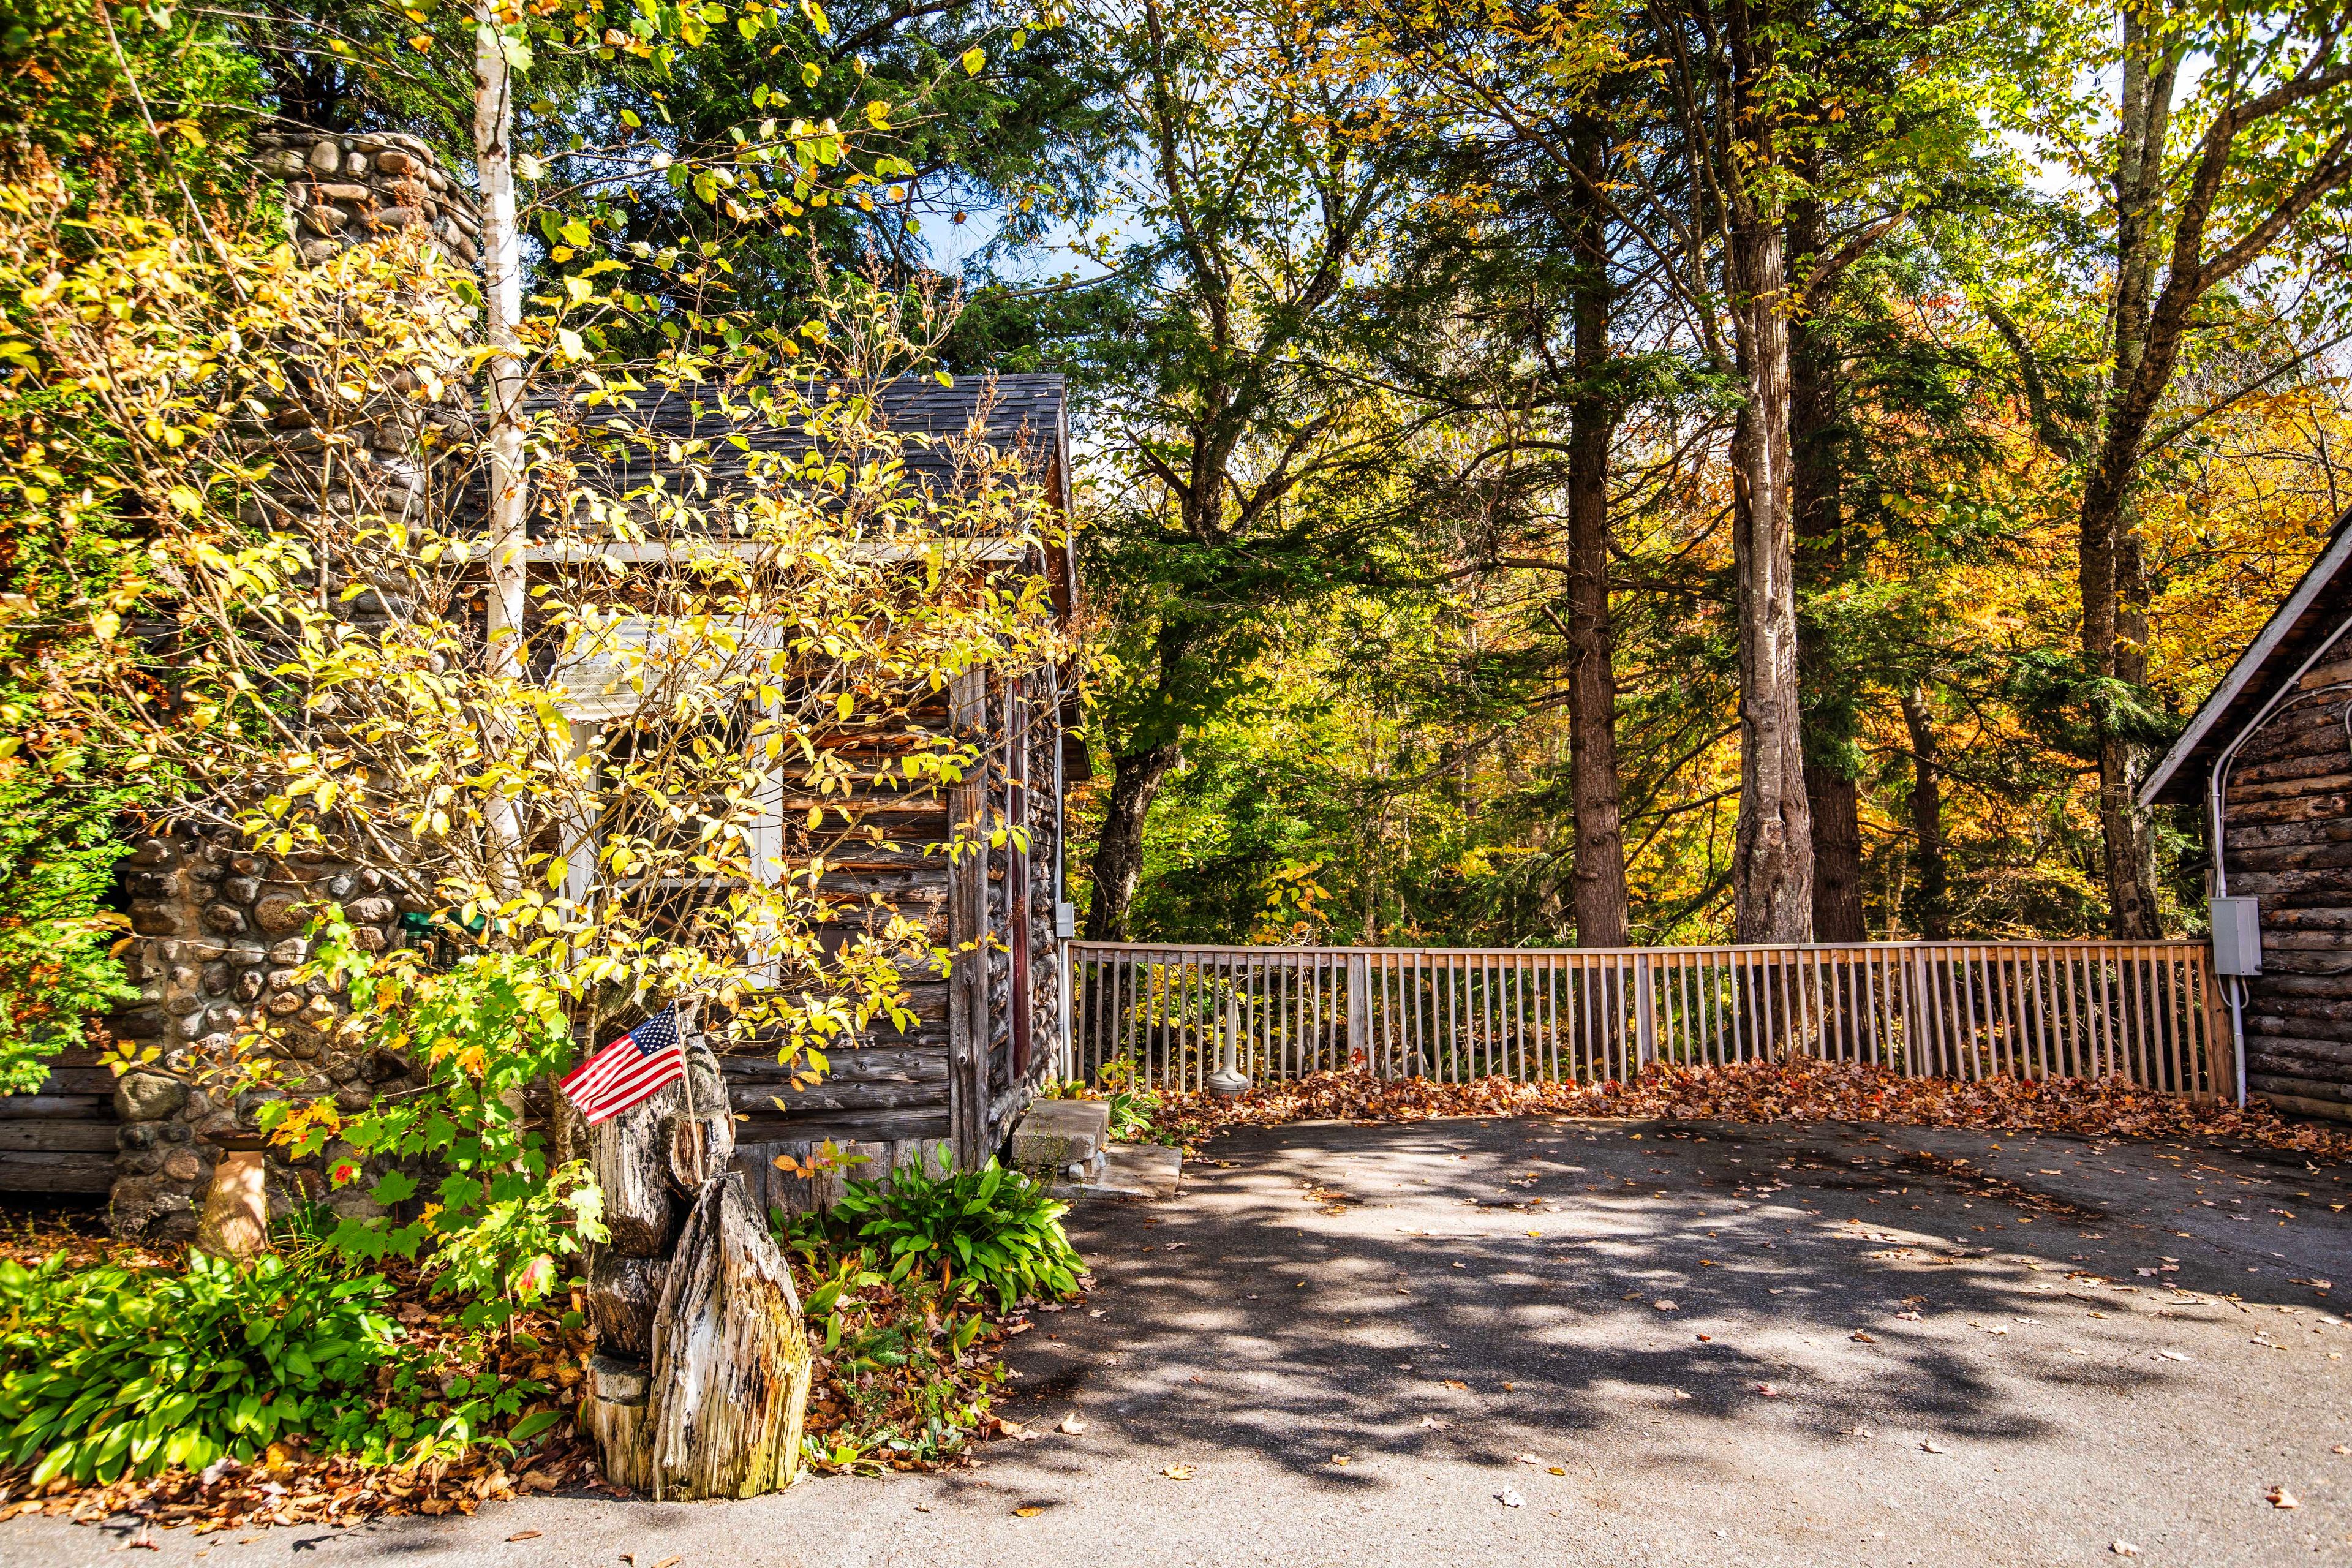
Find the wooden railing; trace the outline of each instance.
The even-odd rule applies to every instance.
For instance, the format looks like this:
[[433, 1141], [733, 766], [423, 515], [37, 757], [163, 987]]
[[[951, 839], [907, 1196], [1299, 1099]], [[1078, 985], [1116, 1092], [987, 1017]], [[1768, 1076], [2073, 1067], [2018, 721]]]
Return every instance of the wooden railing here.
[[1218, 1068], [1220, 1046], [1229, 1039], [1240, 1068], [1260, 1081], [1347, 1067], [1452, 1082], [1496, 1073], [1520, 1079], [1622, 1080], [1652, 1060], [1700, 1065], [1797, 1055], [1884, 1065], [1909, 1076], [2119, 1076], [2158, 1091], [2204, 1095], [2227, 1090], [2232, 1075], [2229, 1029], [2201, 942], [1926, 942], [1603, 950], [1224, 947], [1071, 942], [1072, 1072], [1088, 1079], [1121, 1060], [1144, 1082], [1192, 1090]]

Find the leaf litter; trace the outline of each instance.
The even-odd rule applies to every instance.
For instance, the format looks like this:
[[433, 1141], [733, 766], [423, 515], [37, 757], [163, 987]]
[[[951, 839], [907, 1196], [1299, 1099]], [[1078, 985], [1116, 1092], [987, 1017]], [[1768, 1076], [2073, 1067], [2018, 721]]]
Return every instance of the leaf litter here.
[[1411, 1121], [1443, 1116], [1537, 1116], [1726, 1121], [1738, 1122], [1869, 1121], [1907, 1125], [2071, 1133], [2097, 1137], [2189, 1138], [2251, 1143], [2319, 1159], [2352, 1163], [2352, 1131], [2289, 1121], [2261, 1106], [2201, 1105], [2113, 1078], [2098, 1079], [1990, 1078], [1970, 1081], [1908, 1078], [1872, 1064], [1782, 1060], [1696, 1066], [1649, 1063], [1631, 1080], [1521, 1082], [1496, 1076], [1459, 1083], [1384, 1078], [1368, 1069], [1318, 1072], [1290, 1080], [1257, 1084], [1230, 1101], [1205, 1092], [1166, 1095], [1153, 1124], [1159, 1140], [1193, 1146], [1230, 1125], [1276, 1125], [1304, 1121]]

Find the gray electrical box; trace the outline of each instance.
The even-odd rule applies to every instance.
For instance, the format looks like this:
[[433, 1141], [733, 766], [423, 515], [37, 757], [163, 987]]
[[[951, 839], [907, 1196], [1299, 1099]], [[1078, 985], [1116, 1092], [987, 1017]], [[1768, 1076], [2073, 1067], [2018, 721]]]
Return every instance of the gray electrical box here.
[[1075, 905], [1067, 901], [1056, 901], [1054, 910], [1054, 935], [1060, 940], [1070, 940], [1076, 936], [1076, 920]]
[[2219, 897], [2209, 900], [2214, 970], [2221, 975], [2252, 976], [2262, 973], [2262, 950], [2258, 900], [2252, 897]]

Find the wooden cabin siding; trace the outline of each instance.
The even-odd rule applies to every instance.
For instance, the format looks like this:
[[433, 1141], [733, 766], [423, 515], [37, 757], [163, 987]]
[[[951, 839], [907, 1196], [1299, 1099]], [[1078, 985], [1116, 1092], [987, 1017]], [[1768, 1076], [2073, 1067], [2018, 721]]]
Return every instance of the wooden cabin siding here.
[[113, 1101], [114, 1076], [99, 1063], [94, 1049], [79, 1048], [61, 1052], [40, 1088], [28, 1094], [0, 1096], [0, 1190], [53, 1194], [107, 1194], [115, 1180], [120, 1126]]
[[2264, 973], [2248, 980], [2243, 1022], [2249, 1089], [2286, 1109], [2352, 1120], [2352, 740], [2347, 740], [2346, 715], [2352, 690], [2326, 690], [2352, 681], [2352, 660], [2315, 668], [2299, 684], [2309, 696], [2291, 700], [2246, 743], [2231, 774], [2226, 801], [2225, 863], [2230, 892], [2260, 900]]
[[[918, 1142], [949, 1136], [950, 1092], [950, 982], [933, 971], [910, 968], [903, 973], [909, 1026], [879, 1019], [857, 1037], [825, 1048], [827, 1069], [811, 1081], [807, 1066], [797, 1063], [804, 1086], [793, 1087], [794, 1067], [779, 1062], [777, 1042], [749, 1041], [721, 1059], [742, 1167], [759, 1196], [778, 1155], [803, 1162], [822, 1144]], [[869, 931], [878, 935], [891, 912], [922, 922], [929, 942], [950, 942], [948, 842], [951, 807], [940, 788], [895, 783], [891, 769], [910, 748], [904, 737], [914, 729], [944, 733], [953, 719], [947, 693], [936, 693], [909, 705], [900, 733], [839, 737], [829, 749], [857, 772], [850, 795], [820, 795], [788, 778], [783, 798], [787, 856], [797, 863], [822, 853], [826, 866], [818, 888], [834, 903], [818, 939], [835, 952]], [[811, 809], [825, 814], [818, 828], [805, 826]]]
[[[1057, 856], [1055, 761], [1063, 754], [1065, 712], [1042, 675], [1005, 683], [976, 671], [909, 712], [908, 723], [962, 737], [977, 750], [981, 764], [947, 787], [894, 786], [878, 765], [905, 749], [871, 735], [844, 753], [856, 763], [859, 781], [847, 798], [786, 794], [787, 855], [798, 860], [821, 851], [828, 865], [820, 888], [839, 901], [822, 934], [830, 948], [881, 927], [892, 910], [924, 923], [926, 940], [952, 954], [947, 975], [927, 965], [904, 971], [911, 1026], [879, 1020], [856, 1038], [827, 1048], [828, 1070], [799, 1089], [772, 1044], [750, 1043], [721, 1061], [737, 1127], [738, 1162], [754, 1197], [788, 1212], [830, 1204], [841, 1180], [940, 1158], [942, 1147], [978, 1163], [997, 1152], [1056, 1059], [1066, 1026], [1060, 1010], [1059, 951], [1054, 930]], [[977, 825], [983, 847], [957, 859], [947, 851], [957, 824]], [[830, 1142], [849, 1171], [797, 1175]], [[815, 833], [796, 825], [814, 805], [834, 820]], [[1000, 826], [1003, 843], [984, 842]]]

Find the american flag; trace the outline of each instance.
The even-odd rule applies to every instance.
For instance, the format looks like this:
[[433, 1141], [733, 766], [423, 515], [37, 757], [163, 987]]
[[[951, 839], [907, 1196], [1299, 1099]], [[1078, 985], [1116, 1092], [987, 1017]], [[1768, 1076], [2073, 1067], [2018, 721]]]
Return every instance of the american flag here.
[[684, 1075], [685, 1066], [675, 1004], [650, 1016], [593, 1055], [560, 1082], [559, 1087], [590, 1125], [624, 1112]]

